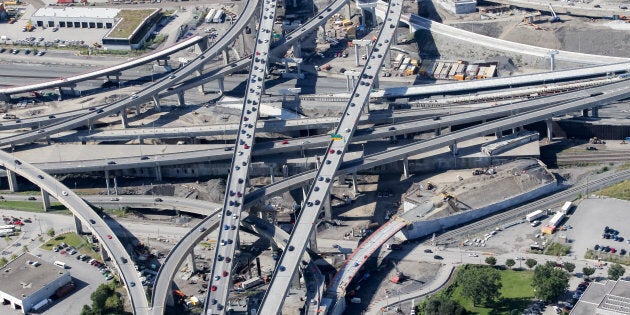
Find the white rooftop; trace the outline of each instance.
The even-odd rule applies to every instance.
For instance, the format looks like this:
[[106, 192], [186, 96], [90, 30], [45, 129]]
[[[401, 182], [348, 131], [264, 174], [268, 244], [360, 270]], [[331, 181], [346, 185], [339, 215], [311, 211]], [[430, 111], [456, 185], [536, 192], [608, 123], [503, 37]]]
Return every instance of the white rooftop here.
[[120, 10], [113, 8], [87, 8], [73, 7], [55, 8], [47, 7], [38, 9], [31, 17], [48, 17], [71, 18], [75, 18], [86, 17], [100, 19], [111, 19], [115, 18], [118, 14]]

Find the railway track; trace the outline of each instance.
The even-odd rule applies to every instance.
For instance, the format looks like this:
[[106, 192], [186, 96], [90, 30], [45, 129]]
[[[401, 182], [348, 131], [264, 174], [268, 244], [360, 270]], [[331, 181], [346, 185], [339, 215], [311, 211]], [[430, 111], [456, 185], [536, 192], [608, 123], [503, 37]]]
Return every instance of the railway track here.
[[553, 194], [543, 198], [504, 212], [491, 216], [468, 225], [453, 229], [438, 236], [435, 239], [436, 244], [450, 244], [456, 242], [458, 238], [467, 235], [478, 233], [482, 230], [524, 217], [528, 213], [541, 208], [547, 208], [559, 203], [569, 200], [575, 199], [579, 193], [583, 193], [588, 189], [589, 191], [599, 189], [606, 186], [630, 179], [630, 170], [626, 170], [614, 173], [601, 178], [591, 180], [587, 183], [565, 188]]
[[558, 155], [556, 161], [560, 164], [566, 164], [582, 162], [597, 162], [620, 161], [630, 161], [630, 154], [621, 152], [601, 152], [603, 153], [583, 154], [576, 154]]

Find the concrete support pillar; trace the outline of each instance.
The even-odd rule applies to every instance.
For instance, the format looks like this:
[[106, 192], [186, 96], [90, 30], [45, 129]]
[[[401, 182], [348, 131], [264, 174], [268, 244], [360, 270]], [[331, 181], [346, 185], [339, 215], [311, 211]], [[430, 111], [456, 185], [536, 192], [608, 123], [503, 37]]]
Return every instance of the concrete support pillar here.
[[588, 117], [588, 109], [583, 109], [582, 112], [582, 116], [584, 117]]
[[385, 67], [389, 69], [391, 68], [391, 53], [389, 49], [388, 49], [385, 54], [384, 61]]
[[374, 77], [372, 86], [374, 89], [378, 89], [379, 87], [379, 79], [378, 75]]
[[193, 249], [191, 249], [188, 254], [186, 258], [186, 262], [193, 273], [195, 273], [197, 269], [196, 266], [194, 256], [195, 255]]
[[317, 227], [315, 227], [312, 232], [310, 236], [309, 242], [309, 246], [312, 251], [317, 252], [318, 248], [317, 241]]
[[155, 107], [158, 112], [161, 111], [161, 106], [159, 98], [157, 94], [153, 96], [153, 100]]
[[357, 66], [361, 65], [359, 63], [359, 49], [358, 45], [354, 45], [355, 57], [355, 66], [359, 67]]
[[302, 188], [302, 203], [306, 202], [306, 201], [308, 194], [308, 187], [307, 185], [303, 185]]
[[548, 144], [551, 140], [553, 135], [553, 128], [552, 119], [549, 119], [545, 120], [545, 121], [547, 132], [547, 142]]
[[275, 180], [274, 175], [274, 169], [272, 165], [269, 166], [270, 174], [270, 178], [271, 184], [274, 184]]
[[228, 65], [229, 63], [229, 53], [228, 49], [226, 49], [222, 51], [223, 58], [224, 62], [224, 65]]
[[[205, 94], [205, 91], [204, 84], [200, 84], [198, 88], [201, 93], [204, 94]], [[197, 70], [197, 74], [199, 78], [200, 77], [203, 75], [203, 71], [201, 68]]]
[[435, 129], [434, 134], [436, 137], [441, 135], [441, 127], [440, 129], [439, 127]]
[[158, 181], [162, 181], [162, 174], [160, 165], [156, 165], [155, 168], [156, 180]]
[[222, 95], [223, 94], [225, 90], [224, 83], [224, 78], [219, 78], [218, 81], [218, 85], [219, 91]]
[[18, 187], [17, 180], [15, 172], [12, 171], [8, 169], [6, 169], [7, 179], [8, 177], [9, 190], [12, 192], [17, 192], [19, 188]]
[[124, 129], [128, 127], [128, 121], [127, 116], [126, 109], [123, 108], [120, 112], [121, 119], [121, 123]]
[[184, 106], [185, 104], [184, 91], [181, 91], [177, 93], [178, 99], [178, 105], [180, 106]]
[[348, 76], [346, 76], [346, 80], [347, 90], [348, 92], [352, 91], [352, 87], [350, 81], [350, 77]]
[[141, 108], [140, 104], [137, 104], [136, 107], [136, 116], [139, 116], [141, 113]]
[[58, 99], [61, 100], [63, 95], [63, 92], [62, 87], [57, 87], [57, 90], [59, 95]]
[[495, 132], [495, 136], [497, 139], [501, 139], [502, 137], [502, 130], [498, 130], [496, 131]]
[[44, 211], [46, 211], [51, 208], [50, 200], [50, 196], [48, 192], [43, 189], [40, 188], [40, 191], [43, 203], [43, 207]]
[[455, 142], [449, 146], [453, 156], [457, 156], [458, 152], [458, 149], [457, 142]]
[[325, 215], [325, 219], [330, 220], [332, 220], [332, 211], [330, 193], [330, 189], [325, 196], [323, 201], [322, 201], [324, 209]]
[[81, 220], [76, 216], [72, 216], [74, 217], [76, 233], [80, 235], [84, 234], [83, 233]]
[[359, 191], [358, 188], [357, 176], [356, 172], [352, 174], [352, 179], [353, 191], [355, 195], [357, 195]]
[[208, 48], [208, 44], [207, 39], [203, 39], [205, 40], [202, 40], [197, 43], [197, 47], [199, 48], [201, 54], [202, 53]]
[[105, 177], [107, 193], [109, 195], [111, 194], [110, 189], [110, 178], [109, 171], [107, 170], [105, 170]]
[[410, 176], [409, 168], [408, 157], [404, 157], [406, 158], [403, 158], [403, 174], [405, 179], [409, 178]]
[[100, 248], [100, 252], [103, 260], [105, 261], [109, 261], [110, 260], [110, 256], [109, 254], [103, 245], [103, 244], [101, 241], [99, 244]]
[[294, 57], [299, 58], [301, 58], [301, 44], [300, 40], [297, 40], [294, 45]]
[[166, 304], [168, 306], [175, 306], [175, 303], [172, 291], [173, 291], [170, 287], [167, 291]]
[[300, 268], [297, 268], [297, 269], [293, 275], [291, 281], [291, 288], [294, 289], [300, 289]]
[[70, 89], [72, 97], [73, 96], [77, 95], [76, 94], [74, 87], [75, 86], [71, 86]]
[[598, 107], [594, 107], [591, 109], [591, 113], [593, 118], [597, 118], [599, 117], [598, 112]]

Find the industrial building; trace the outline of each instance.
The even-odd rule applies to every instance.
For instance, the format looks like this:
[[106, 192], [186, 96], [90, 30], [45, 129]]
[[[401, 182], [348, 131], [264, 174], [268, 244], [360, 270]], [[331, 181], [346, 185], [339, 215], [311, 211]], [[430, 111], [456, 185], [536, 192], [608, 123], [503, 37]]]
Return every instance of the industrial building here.
[[82, 28], [102, 28], [111, 29], [116, 23], [116, 18], [120, 10], [111, 8], [91, 8], [67, 7], [61, 8], [45, 7], [37, 10], [31, 17], [32, 23], [38, 27]]
[[571, 311], [569, 315], [617, 315], [628, 314], [630, 309], [630, 282], [623, 280], [614, 281], [610, 280], [603, 283], [594, 282], [590, 284], [584, 293]]
[[444, 8], [452, 13], [457, 14], [462, 14], [473, 13], [477, 11], [477, 0], [441, 0], [437, 2]]
[[121, 10], [117, 16], [118, 22], [102, 39], [103, 46], [109, 49], [119, 50], [142, 49], [145, 42], [155, 29], [161, 17], [161, 9], [143, 9], [141, 10]]
[[21, 310], [25, 314], [32, 310], [36, 305], [44, 305], [50, 297], [56, 294], [60, 288], [67, 284], [71, 283], [71, 276], [68, 271], [52, 264], [44, 261], [37, 257], [26, 252], [0, 269], [0, 299], [3, 303], [0, 307], [0, 313], [7, 313], [7, 311], [2, 311], [2, 308], [10, 307], [17, 310]]

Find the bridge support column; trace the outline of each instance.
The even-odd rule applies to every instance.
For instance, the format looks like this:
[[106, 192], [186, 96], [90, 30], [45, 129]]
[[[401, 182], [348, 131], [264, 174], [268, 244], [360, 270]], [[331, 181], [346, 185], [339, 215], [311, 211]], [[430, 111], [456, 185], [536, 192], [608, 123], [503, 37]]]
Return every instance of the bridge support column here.
[[0, 101], [9, 102], [11, 101], [11, 99], [10, 95], [4, 93], [0, 93]]
[[11, 171], [8, 169], [7, 168], [6, 172], [8, 180], [9, 188], [10, 191], [13, 192], [17, 192], [19, 188], [18, 187], [17, 178], [15, 172]]
[[452, 143], [454, 144], [449, 145], [449, 147], [451, 151], [453, 156], [457, 156], [458, 152], [458, 149], [457, 142]]
[[354, 45], [355, 57], [355, 66], [359, 67], [360, 63], [359, 65], [359, 49], [358, 45]]
[[378, 75], [376, 75], [373, 80], [373, 85], [372, 83], [373, 88], [378, 89], [379, 87], [379, 80]]
[[[302, 202], [303, 204], [305, 203], [307, 198], [308, 192], [308, 186], [306, 185], [304, 185], [300, 188], [302, 188], [302, 199], [303, 197]], [[304, 209], [305, 205], [303, 207]]]
[[312, 251], [316, 252], [318, 251], [317, 238], [317, 227], [315, 227], [312, 232], [310, 236], [309, 242], [309, 246]]
[[124, 129], [128, 127], [128, 121], [127, 117], [126, 110], [124, 107], [120, 112], [121, 116], [121, 123]]
[[291, 288], [294, 289], [298, 289], [301, 287], [300, 284], [300, 268], [298, 267], [296, 271], [294, 273], [291, 280]]
[[355, 195], [355, 197], [358, 193], [359, 192], [358, 188], [357, 175], [355, 171], [353, 174], [352, 172], [352, 179], [353, 191]]
[[599, 117], [598, 112], [598, 107], [594, 107], [591, 109], [591, 113], [593, 118], [597, 118]]
[[496, 130], [495, 132], [495, 136], [497, 139], [501, 139], [502, 137], [502, 130]]
[[403, 158], [403, 175], [405, 179], [409, 178], [410, 176], [409, 168], [408, 157], [404, 157], [406, 158]]
[[[201, 93], [204, 94], [206, 93], [205, 90], [203, 82], [202, 84], [200, 84], [198, 88]], [[198, 69], [197, 72], [198, 77], [201, 77], [203, 75], [203, 71], [202, 69]]]
[[175, 303], [172, 291], [172, 288], [169, 287], [166, 298], [166, 305], [169, 306], [175, 306]]
[[553, 135], [553, 128], [552, 119], [549, 119], [545, 120], [545, 121], [547, 132], [547, 143], [550, 143], [551, 140]]
[[106, 183], [107, 193], [108, 195], [112, 194], [110, 192], [110, 175], [108, 170], [105, 170], [105, 179]]
[[325, 196], [323, 201], [322, 201], [324, 209], [325, 217], [325, 219], [330, 220], [332, 220], [332, 209], [331, 204], [330, 189]]
[[274, 184], [275, 180], [274, 175], [274, 169], [272, 165], [269, 166], [270, 174], [270, 180], [271, 184]]
[[385, 54], [384, 63], [386, 68], [390, 69], [391, 67], [391, 53], [389, 48]]
[[110, 256], [106, 249], [103, 245], [101, 241], [99, 244], [100, 250], [101, 255], [103, 260], [105, 261], [109, 261], [110, 260]]
[[191, 271], [194, 273], [197, 271], [196, 264], [195, 265], [194, 251], [192, 248], [187, 255], [186, 260], [187, 263]]
[[43, 203], [43, 210], [46, 212], [51, 207], [50, 200], [50, 196], [48, 192], [43, 189], [40, 188], [40, 191]]
[[346, 76], [346, 80], [347, 90], [349, 92], [353, 90], [351, 90], [352, 88], [350, 81], [352, 79], [348, 76]]
[[162, 179], [163, 179], [160, 165], [156, 165], [155, 168], [155, 173], [157, 182], [158, 181], [162, 181]]
[[74, 217], [75, 225], [75, 229], [77, 234], [82, 235], [83, 233], [81, 220], [76, 216], [72, 216]]
[[299, 58], [301, 57], [301, 44], [300, 40], [297, 40], [293, 48], [294, 48], [294, 57]]
[[436, 137], [441, 135], [441, 128], [436, 128], [434, 132], [434, 134]]
[[197, 47], [199, 48], [201, 54], [202, 53], [206, 50], [207, 50], [208, 46], [207, 38], [205, 38], [203, 39], [197, 43]]
[[153, 96], [153, 101], [156, 109], [159, 113], [161, 110], [161, 106], [159, 98], [157, 94]]
[[57, 90], [59, 95], [58, 99], [61, 100], [62, 100], [63, 94], [63, 92], [62, 87], [57, 87]]
[[222, 95], [223, 94], [225, 89], [224, 84], [224, 78], [219, 78], [218, 81], [218, 85], [219, 91]]
[[588, 109], [583, 109], [582, 112], [582, 116], [584, 117], [588, 117]]
[[180, 106], [184, 106], [185, 104], [184, 91], [181, 91], [177, 93], [178, 99], [178, 105]]
[[228, 65], [229, 63], [229, 53], [228, 49], [224, 50], [223, 49], [222, 53], [224, 61], [224, 65]]

